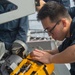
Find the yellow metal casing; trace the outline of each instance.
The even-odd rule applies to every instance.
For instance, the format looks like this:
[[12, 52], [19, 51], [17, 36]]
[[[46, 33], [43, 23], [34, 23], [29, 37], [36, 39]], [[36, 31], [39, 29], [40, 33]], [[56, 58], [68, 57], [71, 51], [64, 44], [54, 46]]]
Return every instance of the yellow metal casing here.
[[23, 59], [17, 67], [12, 71], [10, 75], [49, 75], [53, 72], [54, 68], [54, 64], [43, 64], [37, 61], [32, 60], [29, 55], [28, 57], [27, 55], [27, 58]]

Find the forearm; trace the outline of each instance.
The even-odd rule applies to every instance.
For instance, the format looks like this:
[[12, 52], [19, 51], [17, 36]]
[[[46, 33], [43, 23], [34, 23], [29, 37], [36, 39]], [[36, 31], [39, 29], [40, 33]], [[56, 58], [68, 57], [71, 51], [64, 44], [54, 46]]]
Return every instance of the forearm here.
[[56, 54], [52, 56], [51, 61], [53, 63], [70, 63], [75, 62], [75, 45], [74, 45], [72, 46], [71, 46], [64, 50], [63, 52]]
[[56, 50], [49, 50], [45, 51], [53, 55], [59, 53], [58, 49], [54, 49]]

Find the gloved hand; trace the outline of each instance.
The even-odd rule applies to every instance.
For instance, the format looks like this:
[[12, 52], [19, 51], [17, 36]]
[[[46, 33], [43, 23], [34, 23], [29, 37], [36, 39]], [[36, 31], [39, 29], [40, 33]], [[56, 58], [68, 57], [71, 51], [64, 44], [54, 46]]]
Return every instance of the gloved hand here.
[[19, 40], [17, 40], [13, 42], [12, 49], [12, 53], [15, 54], [16, 54], [22, 57], [22, 59], [25, 55], [26, 57], [27, 48], [26, 44], [23, 42]]

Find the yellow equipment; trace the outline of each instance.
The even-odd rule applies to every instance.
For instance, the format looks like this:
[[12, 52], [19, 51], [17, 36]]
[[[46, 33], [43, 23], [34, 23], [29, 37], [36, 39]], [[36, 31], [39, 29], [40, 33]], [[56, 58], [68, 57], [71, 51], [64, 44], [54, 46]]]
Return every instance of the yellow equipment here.
[[[25, 50], [26, 52], [27, 50], [27, 48], [25, 44], [19, 41], [15, 41], [13, 47], [14, 47], [12, 51], [13, 53], [9, 55], [6, 56], [8, 57], [6, 57], [4, 62], [1, 66], [1, 75], [51, 75], [54, 69], [54, 64], [44, 64], [38, 61], [32, 60], [29, 54], [26, 53], [28, 55], [25, 55]], [[7, 54], [9, 54], [8, 51]]]
[[19, 64], [10, 74], [11, 75], [51, 75], [54, 69], [54, 64], [44, 64], [40, 62], [32, 60], [30, 57], [31, 56], [27, 56], [26, 58], [22, 60]]

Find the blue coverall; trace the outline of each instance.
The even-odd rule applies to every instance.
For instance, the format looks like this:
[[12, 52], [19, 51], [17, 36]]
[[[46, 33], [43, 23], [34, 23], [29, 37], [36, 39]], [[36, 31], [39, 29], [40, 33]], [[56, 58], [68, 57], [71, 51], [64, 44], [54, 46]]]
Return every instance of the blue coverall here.
[[[20, 40], [24, 42], [26, 42], [27, 36], [27, 32], [29, 27], [28, 16], [25, 16], [27, 17], [23, 17], [12, 21], [6, 23], [0, 24], [0, 41], [4, 42], [5, 43], [5, 47], [7, 50], [11, 50], [11, 47], [14, 41], [16, 40]], [[5, 4], [0, 4], [0, 14], [7, 12], [12, 10], [13, 12], [16, 7], [14, 4], [10, 3], [3, 3]], [[8, 18], [9, 18], [9, 17], [8, 16]]]

